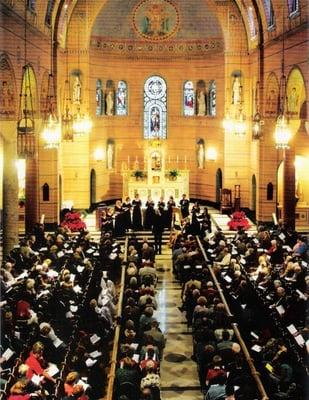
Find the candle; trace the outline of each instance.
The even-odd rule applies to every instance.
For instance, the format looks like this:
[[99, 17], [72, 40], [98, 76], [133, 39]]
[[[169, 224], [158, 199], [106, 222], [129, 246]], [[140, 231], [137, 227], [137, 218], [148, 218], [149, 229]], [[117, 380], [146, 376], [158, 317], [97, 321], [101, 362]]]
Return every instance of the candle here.
[[170, 154], [168, 158], [168, 163], [170, 164], [171, 161]]
[[187, 155], [185, 155], [185, 165], [187, 162]]
[[130, 165], [130, 156], [128, 154], [128, 169]]
[[177, 154], [176, 161], [177, 165], [179, 161], [179, 156]]

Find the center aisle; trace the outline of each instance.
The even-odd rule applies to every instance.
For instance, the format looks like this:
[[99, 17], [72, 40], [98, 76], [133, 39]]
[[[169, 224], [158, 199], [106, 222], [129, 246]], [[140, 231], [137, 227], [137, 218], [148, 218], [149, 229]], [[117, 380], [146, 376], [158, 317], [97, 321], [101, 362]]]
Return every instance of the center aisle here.
[[156, 264], [158, 277], [157, 292], [156, 298], [158, 303], [158, 309], [154, 315], [160, 323], [160, 327], [167, 340], [162, 362], [160, 367], [161, 383], [161, 400], [171, 399], [184, 400], [202, 400], [203, 398], [200, 389], [196, 363], [191, 360], [192, 350], [192, 338], [191, 331], [188, 331], [186, 322], [185, 313], [181, 313], [178, 308], [181, 304], [181, 287], [178, 281], [175, 281], [172, 271], [172, 254], [171, 250], [165, 244], [162, 248], [162, 255], [156, 255]]

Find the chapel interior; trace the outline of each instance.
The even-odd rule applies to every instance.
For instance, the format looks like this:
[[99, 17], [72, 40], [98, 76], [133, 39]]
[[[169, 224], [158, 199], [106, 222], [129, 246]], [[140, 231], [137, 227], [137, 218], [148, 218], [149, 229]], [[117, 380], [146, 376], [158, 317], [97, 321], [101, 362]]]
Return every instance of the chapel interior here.
[[[63, 210], [72, 209], [94, 224], [93, 231], [100, 232], [100, 211], [106, 207], [113, 207], [117, 200], [133, 199], [138, 193], [144, 210], [147, 199], [152, 198], [156, 204], [162, 197], [165, 202], [172, 196], [177, 210], [183, 194], [190, 200], [190, 208], [194, 202], [207, 206], [216, 217], [212, 221], [212, 226], [220, 227], [221, 219], [227, 224], [233, 211], [243, 211], [254, 229], [262, 225], [267, 227], [282, 226], [308, 236], [309, 222], [308, 21], [308, 1], [302, 0], [0, 0], [0, 194], [1, 262], [7, 261], [12, 251], [18, 249], [21, 239], [40, 223], [44, 224], [45, 232], [54, 231], [63, 220]], [[171, 252], [156, 256], [163, 269], [158, 274], [158, 314], [166, 336], [171, 323], [166, 316], [178, 305], [180, 292], [172, 275], [164, 266], [172, 269]], [[172, 371], [162, 365], [161, 373], [162, 399], [202, 399], [198, 379], [184, 372], [187, 389], [181, 392], [170, 383], [174, 379]], [[280, 399], [257, 389], [259, 399]], [[167, 337], [180, 354], [183, 350], [177, 341]], [[173, 323], [177, 326], [186, 322], [180, 314]], [[118, 291], [120, 275], [114, 279]], [[302, 397], [281, 397], [296, 400]], [[181, 379], [181, 370], [175, 379]]]

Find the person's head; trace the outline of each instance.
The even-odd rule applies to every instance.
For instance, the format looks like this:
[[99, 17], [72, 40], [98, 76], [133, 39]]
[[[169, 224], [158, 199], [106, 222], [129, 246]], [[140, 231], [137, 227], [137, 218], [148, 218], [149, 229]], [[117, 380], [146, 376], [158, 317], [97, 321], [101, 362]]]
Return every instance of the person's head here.
[[32, 352], [36, 358], [38, 358], [42, 356], [44, 348], [44, 346], [41, 342], [37, 341], [39, 342], [35, 342], [32, 347]]
[[70, 371], [65, 380], [65, 384], [66, 383], [70, 385], [73, 385], [78, 379], [79, 378], [79, 374], [77, 372], [73, 371]]
[[147, 373], [151, 373], [154, 372], [155, 366], [154, 362], [152, 360], [148, 360], [146, 363], [146, 371]]
[[230, 335], [228, 331], [227, 330], [223, 330], [222, 335], [223, 342], [224, 341], [226, 341], [230, 339]]
[[222, 360], [221, 356], [217, 355], [216, 354], [213, 358], [213, 365], [216, 367], [220, 367], [222, 364]]
[[20, 378], [26, 377], [28, 370], [29, 370], [29, 366], [26, 364], [20, 364], [18, 368], [18, 374]]
[[24, 393], [25, 393], [26, 389], [26, 382], [22, 381], [18, 381], [11, 387], [10, 392], [13, 395], [20, 395]]
[[158, 329], [159, 327], [159, 322], [157, 320], [153, 320], [151, 323], [151, 328], [154, 329]]
[[82, 385], [78, 384], [76, 385], [74, 385], [73, 390], [73, 396], [80, 396], [84, 393], [84, 389]]
[[283, 287], [279, 286], [276, 290], [276, 292], [279, 298], [280, 297], [284, 297], [285, 293], [285, 289]]
[[51, 327], [48, 323], [44, 323], [40, 328], [40, 331], [43, 336], [47, 336], [51, 331]]
[[197, 299], [197, 305], [204, 306], [206, 306], [207, 302], [206, 297], [202, 296], [201, 296]]
[[154, 310], [153, 309], [152, 307], [146, 307], [144, 311], [144, 313], [146, 316], [147, 317], [152, 317], [153, 315]]

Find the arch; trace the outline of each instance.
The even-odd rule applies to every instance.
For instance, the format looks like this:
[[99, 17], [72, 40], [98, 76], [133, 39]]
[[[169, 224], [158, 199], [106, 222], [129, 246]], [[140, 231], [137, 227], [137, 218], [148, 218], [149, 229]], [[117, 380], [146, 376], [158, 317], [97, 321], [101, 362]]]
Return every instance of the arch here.
[[146, 81], [144, 85], [144, 139], [150, 139], [155, 138], [166, 139], [167, 135], [167, 88], [165, 80], [162, 77], [155, 75], [149, 77]]
[[94, 169], [91, 169], [90, 176], [90, 205], [96, 203], [96, 173]]
[[42, 187], [42, 195], [43, 201], [49, 201], [50, 199], [50, 188], [48, 184], [49, 183], [44, 183], [44, 185]]
[[306, 100], [306, 91], [305, 82], [302, 73], [298, 67], [294, 66], [291, 70], [288, 76], [287, 83], [286, 93], [287, 101], [286, 108], [290, 119], [299, 119], [300, 115], [301, 107]]
[[251, 184], [251, 210], [255, 212], [256, 211], [257, 193], [257, 187], [256, 178], [255, 174], [252, 175]]
[[265, 117], [268, 118], [274, 118], [278, 115], [279, 103], [279, 82], [277, 77], [275, 73], [271, 72], [268, 77], [266, 81], [265, 108], [264, 106], [265, 112]]
[[0, 118], [7, 119], [14, 118], [16, 114], [16, 104], [15, 100], [16, 96], [16, 92], [14, 72], [9, 59], [7, 55], [3, 53], [0, 56]]
[[122, 80], [118, 82], [116, 94], [116, 115], [127, 115], [128, 113], [128, 103], [127, 99], [128, 95], [128, 90], [127, 83]]
[[194, 85], [192, 81], [185, 81], [184, 85], [183, 86], [183, 112], [184, 116], [193, 116], [195, 113], [195, 96]]
[[219, 167], [216, 172], [216, 202], [219, 207], [221, 194], [222, 186], [222, 180], [223, 182], [222, 175], [222, 171]]

